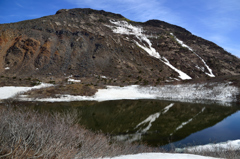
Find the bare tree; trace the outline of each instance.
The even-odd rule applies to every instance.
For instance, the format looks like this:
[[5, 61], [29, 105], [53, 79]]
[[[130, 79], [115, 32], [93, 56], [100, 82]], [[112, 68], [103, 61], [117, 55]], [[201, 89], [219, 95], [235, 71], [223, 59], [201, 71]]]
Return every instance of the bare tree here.
[[33, 158], [88, 158], [109, 156], [108, 157], [119, 155], [147, 151], [145, 147], [139, 148], [138, 146], [116, 143], [110, 143], [110, 137], [104, 135], [99, 133], [94, 133], [80, 126], [77, 120], [78, 113], [74, 112], [68, 113], [41, 113], [34, 111], [27, 110], [26, 108], [13, 108], [8, 105], [8, 108], [4, 108], [0, 109], [0, 158], [19, 158], [17, 159]]

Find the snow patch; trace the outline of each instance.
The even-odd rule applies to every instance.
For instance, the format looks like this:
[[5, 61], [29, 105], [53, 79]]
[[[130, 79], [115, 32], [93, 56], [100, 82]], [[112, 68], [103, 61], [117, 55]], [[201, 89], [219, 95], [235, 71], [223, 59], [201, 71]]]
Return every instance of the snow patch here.
[[56, 22], [54, 23], [58, 26], [61, 26], [61, 23], [60, 22]]
[[5, 70], [9, 70], [10, 68], [11, 67], [6, 67]]
[[172, 35], [181, 46], [186, 48], [193, 52], [193, 50], [187, 45], [183, 43], [184, 42], [180, 40], [172, 33], [169, 34]]
[[80, 80], [70, 79], [69, 77], [68, 82], [79, 83], [82, 81]]
[[[80, 83], [82, 81], [80, 80], [76, 80], [72, 78], [74, 76], [71, 75], [65, 78], [69, 79], [68, 80], [68, 82], [76, 83]], [[65, 73], [64, 75], [66, 75]]]
[[99, 76], [102, 78], [107, 79], [107, 77], [105, 76]]
[[193, 79], [185, 73], [179, 70], [172, 65], [170, 63], [164, 56], [162, 61], [161, 59], [161, 61], [171, 68], [179, 74], [179, 78], [181, 78], [182, 80]]

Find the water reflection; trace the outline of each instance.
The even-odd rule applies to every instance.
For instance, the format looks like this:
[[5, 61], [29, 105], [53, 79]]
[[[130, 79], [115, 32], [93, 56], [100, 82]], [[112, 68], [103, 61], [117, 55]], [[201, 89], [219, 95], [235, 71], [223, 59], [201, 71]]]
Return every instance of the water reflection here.
[[[240, 139], [240, 127], [239, 123], [240, 119], [240, 111], [237, 111], [237, 112], [229, 116], [220, 122], [213, 126], [205, 129], [201, 131], [194, 133], [185, 138], [185, 139], [172, 143], [173, 145], [174, 143], [175, 147], [183, 147], [187, 146], [204, 145], [210, 143], [214, 143], [225, 142], [229, 140], [233, 140]], [[166, 145], [166, 147], [170, 146], [172, 145]]]
[[[94, 131], [101, 131], [104, 133], [109, 134], [115, 139], [131, 142], [138, 141], [154, 146], [158, 146], [165, 145], [171, 142], [178, 144], [185, 138], [188, 143], [192, 140], [202, 140], [201, 134], [193, 136], [193, 134], [202, 130], [206, 131], [206, 135], [210, 134], [206, 128], [213, 126], [220, 127], [217, 123], [223, 120], [224, 125], [224, 119], [239, 110], [238, 106], [225, 107], [220, 105], [214, 104], [188, 103], [175, 102], [171, 101], [149, 100], [118, 100], [120, 101], [88, 102], [76, 102], [54, 103], [21, 103], [24, 105], [28, 105], [28, 108], [37, 109], [41, 112], [48, 111], [58, 111], [62, 112], [67, 111], [75, 111], [79, 112], [80, 123], [86, 127]], [[236, 138], [240, 138], [240, 133], [236, 130], [236, 126], [229, 126], [229, 131], [232, 133], [226, 133], [225, 138], [226, 140], [235, 134]], [[235, 123], [240, 120], [240, 119], [236, 117], [232, 120], [227, 122]], [[216, 131], [224, 131], [220, 129]], [[238, 130], [240, 129], [238, 125]], [[223, 134], [219, 136], [225, 135]]]

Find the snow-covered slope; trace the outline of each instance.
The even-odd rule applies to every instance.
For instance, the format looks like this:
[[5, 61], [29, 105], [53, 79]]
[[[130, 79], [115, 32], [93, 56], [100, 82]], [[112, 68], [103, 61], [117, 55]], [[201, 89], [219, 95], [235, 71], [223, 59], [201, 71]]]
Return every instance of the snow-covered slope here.
[[183, 41], [179, 40], [176, 36], [175, 37], [173, 33], [170, 33], [177, 41], [182, 47], [185, 47], [194, 53], [203, 63], [209, 72], [210, 73], [205, 72], [204, 66], [203, 68], [200, 68], [200, 67], [196, 65], [195, 67], [199, 68], [201, 70], [210, 77], [215, 77], [215, 76], [212, 72], [212, 68], [211, 70], [207, 64], [206, 64], [205, 60], [201, 58], [198, 54], [194, 52], [192, 48], [191, 48], [185, 44], [184, 45]]
[[[157, 52], [155, 48], [152, 47], [152, 43], [151, 42], [148, 38], [146, 34], [144, 34], [144, 30], [140, 27], [137, 27], [127, 23], [126, 21], [109, 21], [113, 24], [115, 24], [115, 26], [111, 26], [107, 25], [108, 27], [112, 28], [113, 32], [118, 34], [133, 35], [138, 39], [138, 41], [134, 40], [135, 43], [141, 48], [146, 51], [149, 55], [154, 57], [158, 59], [165, 64], [175, 71], [179, 74], [179, 78], [183, 80], [189, 79], [193, 79], [192, 78], [182, 71], [173, 66], [166, 58], [162, 56]], [[147, 45], [147, 46], [143, 43], [145, 42]]]

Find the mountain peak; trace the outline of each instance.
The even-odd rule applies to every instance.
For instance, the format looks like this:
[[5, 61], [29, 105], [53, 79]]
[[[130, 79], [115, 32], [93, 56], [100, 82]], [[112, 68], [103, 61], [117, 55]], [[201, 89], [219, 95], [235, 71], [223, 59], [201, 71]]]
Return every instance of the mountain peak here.
[[89, 8], [76, 8], [74, 9], [62, 9], [57, 11], [56, 14], [60, 14], [62, 13], [74, 15], [81, 14], [87, 15], [90, 14], [98, 14], [106, 16], [109, 16], [113, 18], [125, 18], [122, 15], [109, 12], [107, 12], [103, 10], [96, 10]]
[[15, 76], [33, 77], [45, 79], [53, 78], [63, 78], [68, 75], [75, 75], [81, 78], [86, 78], [90, 81], [98, 81], [101, 76], [108, 77], [103, 82], [107, 81], [111, 84], [158, 84], [162, 82], [174, 81], [186, 79], [206, 78], [225, 75], [236, 75], [240, 73], [240, 60], [225, 51], [220, 47], [213, 43], [193, 35], [184, 28], [158, 20], [150, 20], [144, 23], [140, 23], [131, 21], [121, 15], [108, 12], [95, 10], [87, 8], [83, 9], [76, 8], [67, 10], [63, 9], [57, 11], [55, 15], [48, 16], [33, 20], [10, 24], [0, 25], [0, 72], [2, 75]]

